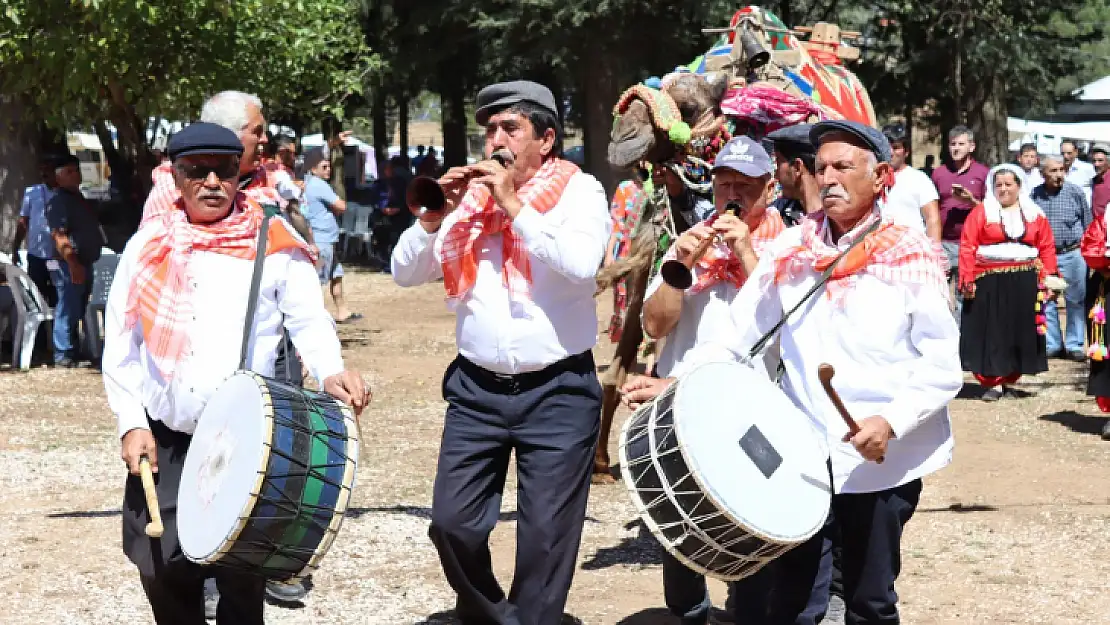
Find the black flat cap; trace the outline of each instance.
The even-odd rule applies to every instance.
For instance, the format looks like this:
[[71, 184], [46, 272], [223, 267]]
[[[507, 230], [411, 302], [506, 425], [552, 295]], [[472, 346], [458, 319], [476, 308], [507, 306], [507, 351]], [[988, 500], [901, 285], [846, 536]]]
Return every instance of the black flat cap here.
[[831, 120], [820, 122], [812, 126], [809, 137], [814, 146], [819, 147], [823, 136], [829, 133], [839, 132], [848, 134], [856, 138], [875, 155], [880, 163], [889, 162], [892, 156], [892, 149], [889, 142], [881, 131], [870, 126], [858, 122], [843, 120]]
[[476, 120], [479, 125], [484, 126], [492, 115], [500, 110], [521, 102], [529, 102], [539, 106], [557, 115], [557, 109], [554, 97], [550, 89], [540, 84], [530, 81], [521, 80], [494, 84], [486, 87], [479, 92], [476, 101]]
[[787, 155], [814, 155], [817, 147], [810, 141], [811, 124], [799, 124], [776, 130], [768, 134], [767, 138], [773, 142], [774, 150]]
[[80, 166], [80, 160], [77, 156], [70, 154], [54, 155], [49, 166], [56, 170], [71, 165]]
[[173, 136], [169, 142], [167, 151], [170, 158], [175, 161], [180, 157], [197, 154], [226, 155], [241, 156], [244, 149], [240, 140], [236, 134], [225, 127], [210, 123], [199, 122], [191, 124]]

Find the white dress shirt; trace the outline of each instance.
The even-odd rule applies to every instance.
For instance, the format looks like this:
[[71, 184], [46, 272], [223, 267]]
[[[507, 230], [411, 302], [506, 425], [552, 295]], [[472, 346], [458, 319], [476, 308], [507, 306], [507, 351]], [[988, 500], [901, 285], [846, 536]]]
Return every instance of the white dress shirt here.
[[1044, 183], [1043, 175], [1039, 167], [1035, 167], [1024, 173], [1024, 181], [1022, 182], [1021, 191], [1024, 196], [1029, 197], [1034, 189]]
[[939, 196], [936, 188], [931, 179], [922, 172], [910, 166], [905, 166], [895, 174], [895, 184], [888, 192], [887, 198], [881, 209], [882, 214], [891, 218], [895, 223], [915, 229], [921, 232], [926, 232], [926, 226], [920, 210], [928, 203], [939, 200]]
[[[671, 333], [667, 335], [657, 362], [657, 376], [663, 378], [682, 375], [687, 353], [698, 344], [709, 340], [723, 332], [732, 332], [734, 327], [729, 306], [740, 290], [728, 281], [722, 280], [693, 295], [688, 289], [683, 295], [682, 309], [677, 323]], [[644, 299], [645, 303], [663, 284], [662, 276], [657, 274], [648, 287]], [[694, 265], [695, 279], [700, 268]]]
[[[596, 344], [598, 324], [594, 297], [596, 276], [612, 226], [604, 189], [592, 176], [579, 172], [571, 178], [558, 203], [544, 215], [525, 205], [511, 224], [528, 252], [532, 277], [530, 301], [515, 312], [502, 278], [502, 235], [481, 235], [474, 245], [479, 267], [474, 286], [457, 307], [456, 337], [460, 354], [481, 367], [499, 374], [513, 374], [540, 370], [563, 359], [590, 350]], [[457, 220], [457, 212], [447, 216], [436, 233], [428, 234], [418, 222], [402, 234], [391, 258], [394, 282], [403, 287], [417, 286], [443, 277], [441, 259], [436, 257], [433, 244], [440, 233], [447, 232]]]
[[[835, 493], [875, 492], [895, 487], [943, 468], [951, 461], [953, 441], [947, 406], [962, 386], [962, 371], [958, 353], [959, 333], [945, 297], [939, 290], [913, 284], [892, 284], [865, 273], [861, 274], [840, 304], [820, 290], [791, 317], [780, 334], [782, 359], [786, 362], [782, 389], [825, 437], [831, 455]], [[752, 346], [814, 285], [821, 275], [810, 267], [788, 282], [776, 285], [773, 279], [775, 252], [801, 244], [800, 227], [785, 231], [772, 245], [732, 304], [733, 331], [720, 334], [714, 341], [699, 346], [689, 361], [744, 360]], [[879, 414], [889, 422], [896, 437], [890, 440], [884, 464], [865, 461], [850, 443], [841, 440], [849, 431], [823, 389], [816, 372], [823, 362], [835, 366], [833, 385], [856, 420]], [[843, 252], [855, 233], [847, 234], [836, 243]], [[742, 402], [743, 389], [730, 390]], [[759, 285], [768, 282], [765, 292]]]
[[1093, 180], [1096, 175], [1096, 171], [1092, 164], [1077, 158], [1068, 169], [1065, 178], [1066, 181], [1077, 185], [1083, 190], [1087, 199], [1088, 205], [1091, 203], [1093, 191]]
[[[192, 433], [207, 401], [222, 383], [237, 370], [254, 261], [211, 252], [195, 252], [186, 270], [192, 289], [193, 318], [189, 320], [187, 349], [169, 382], [163, 378], [146, 349], [140, 321], [129, 330], [124, 323], [129, 287], [138, 270], [137, 260], [153, 229], [147, 226], [132, 237], [122, 253], [109, 295], [105, 315], [105, 335], [102, 369], [109, 405], [117, 416], [120, 436], [134, 428], [148, 428], [147, 416], [179, 432]], [[264, 263], [246, 368], [265, 376], [272, 376], [283, 324], [312, 375], [321, 381], [344, 370], [333, 319], [325, 308], [315, 268], [301, 250], [269, 254]]]

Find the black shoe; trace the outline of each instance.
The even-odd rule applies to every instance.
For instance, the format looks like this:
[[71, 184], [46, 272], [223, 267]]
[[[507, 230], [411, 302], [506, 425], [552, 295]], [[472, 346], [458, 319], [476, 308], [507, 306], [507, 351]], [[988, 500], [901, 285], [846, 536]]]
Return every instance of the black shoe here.
[[1070, 351], [1068, 355], [1070, 359], [1076, 362], [1086, 362], [1086, 355], [1083, 351], [1079, 350], [1073, 350], [1075, 351]]
[[1101, 438], [1106, 441], [1110, 441], [1110, 420], [1104, 426], [1101, 432]]
[[266, 583], [266, 594], [272, 600], [281, 603], [296, 603], [301, 601], [308, 595], [308, 589], [303, 581], [300, 580], [290, 583], [271, 581]]
[[1003, 393], [1000, 389], [994, 388], [985, 390], [980, 399], [985, 402], [995, 402], [1002, 398]]
[[55, 367], [59, 368], [72, 369], [76, 368], [80, 365], [77, 361], [69, 357], [65, 357], [55, 363]]
[[219, 593], [216, 587], [215, 580], [211, 578], [205, 580], [204, 591], [205, 619], [214, 620], [217, 616], [217, 610], [219, 599]]
[[1052, 359], [1061, 359], [1065, 358], [1065, 353], [1062, 349], [1057, 351], [1050, 352], [1047, 354], [1047, 358]]

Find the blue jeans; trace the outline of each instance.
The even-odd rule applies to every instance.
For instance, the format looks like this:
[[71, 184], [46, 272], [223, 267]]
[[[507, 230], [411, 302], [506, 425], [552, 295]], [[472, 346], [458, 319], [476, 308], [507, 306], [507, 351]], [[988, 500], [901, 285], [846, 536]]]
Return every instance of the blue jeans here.
[[958, 272], [959, 248], [960, 243], [957, 241], [942, 241], [942, 246], [945, 251], [948, 258], [949, 267], [948, 276], [948, 282], [951, 289], [954, 282], [956, 286], [954, 297], [954, 308], [953, 313], [958, 327], [962, 317], [962, 307], [963, 299], [958, 289], [959, 270]]
[[1069, 352], [1084, 351], [1086, 335], [1086, 315], [1085, 304], [1087, 267], [1078, 249], [1062, 254], [1058, 254], [1057, 259], [1060, 277], [1069, 284], [1064, 293], [1066, 312], [1066, 326], [1062, 341], [1062, 337], [1056, 300], [1046, 302], [1045, 311], [1047, 324], [1046, 351], [1051, 354], [1065, 350]]
[[58, 301], [54, 311], [53, 341], [54, 345], [54, 362], [57, 363], [68, 357], [75, 360], [79, 357], [79, 340], [78, 325], [83, 319], [91, 287], [92, 271], [90, 266], [85, 266], [85, 283], [80, 285], [74, 284], [71, 279], [69, 266], [67, 262], [60, 260], [50, 263], [50, 277], [57, 293]]

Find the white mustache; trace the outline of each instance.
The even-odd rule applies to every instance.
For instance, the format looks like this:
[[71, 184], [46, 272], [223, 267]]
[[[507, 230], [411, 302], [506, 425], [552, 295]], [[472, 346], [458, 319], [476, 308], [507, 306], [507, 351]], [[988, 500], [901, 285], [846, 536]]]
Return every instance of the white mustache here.
[[198, 194], [198, 200], [202, 200], [201, 201], [209, 199], [226, 200], [229, 196], [222, 190], [218, 191], [208, 191]]
[[847, 191], [840, 187], [825, 187], [820, 190], [819, 194], [821, 201], [831, 197], [846, 201], [850, 201], [850, 197]]

